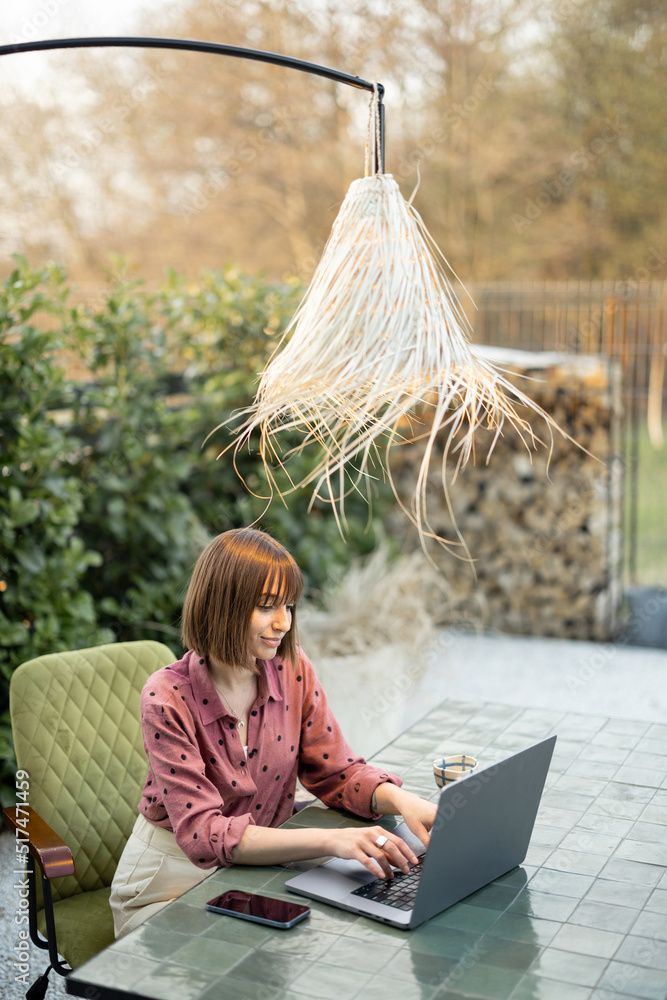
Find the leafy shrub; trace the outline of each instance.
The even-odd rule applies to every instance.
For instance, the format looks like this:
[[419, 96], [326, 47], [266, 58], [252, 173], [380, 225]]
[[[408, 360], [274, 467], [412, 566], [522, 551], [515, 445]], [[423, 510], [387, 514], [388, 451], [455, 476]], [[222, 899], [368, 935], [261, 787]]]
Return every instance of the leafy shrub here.
[[8, 685], [17, 664], [44, 653], [99, 644], [114, 637], [98, 627], [94, 600], [82, 582], [89, 568], [103, 564], [100, 554], [87, 547], [76, 531], [83, 504], [82, 484], [69, 471], [68, 458], [74, 444], [67, 432], [59, 427], [50, 411], [62, 404], [64, 391], [63, 370], [53, 358], [63, 343], [57, 330], [52, 328], [61, 315], [66, 295], [63, 271], [55, 267], [32, 273], [24, 260], [17, 259], [17, 266], [0, 290], [0, 711], [3, 724], [0, 753], [5, 771], [12, 766], [7, 731]]
[[185, 430], [183, 414], [169, 411], [165, 401], [174, 358], [169, 354], [165, 329], [152, 321], [157, 297], [121, 277], [109, 291], [106, 301], [97, 309], [79, 307], [70, 311], [67, 331], [70, 343], [77, 343], [93, 380], [79, 383], [72, 405], [72, 422], [81, 444], [71, 467], [85, 490], [86, 497], [77, 529], [85, 545], [95, 547], [103, 565], [102, 572], [89, 572], [86, 581], [103, 621], [122, 639], [162, 638], [178, 647], [178, 615], [190, 569], [206, 537], [185, 489], [192, 459], [183, 445]]
[[[318, 500], [311, 506], [311, 490], [300, 490], [266, 508], [266, 478], [256, 450], [242, 449], [236, 467], [228, 450], [230, 430], [216, 428], [253, 399], [257, 378], [296, 305], [300, 290], [296, 282], [272, 283], [245, 275], [232, 266], [202, 275], [197, 283], [172, 273], [163, 288], [150, 292], [118, 269], [103, 302], [95, 307], [69, 305], [65, 276], [59, 267], [32, 272], [25, 261], [19, 259], [0, 296], [0, 698], [0, 767], [11, 767], [6, 712], [8, 680], [17, 664], [38, 654], [120, 639], [159, 637], [179, 651], [179, 619], [184, 591], [193, 562], [210, 537], [229, 528], [254, 523], [275, 535], [292, 551], [303, 570], [310, 597], [338, 578], [353, 557], [371, 551], [382, 536], [381, 514], [392, 501], [389, 489], [377, 484], [374, 512], [354, 493], [347, 504], [347, 537], [342, 539], [329, 506]], [[76, 348], [90, 375], [84, 380], [67, 379], [61, 360]], [[302, 453], [289, 460], [289, 475], [298, 482], [312, 469], [314, 454]]]

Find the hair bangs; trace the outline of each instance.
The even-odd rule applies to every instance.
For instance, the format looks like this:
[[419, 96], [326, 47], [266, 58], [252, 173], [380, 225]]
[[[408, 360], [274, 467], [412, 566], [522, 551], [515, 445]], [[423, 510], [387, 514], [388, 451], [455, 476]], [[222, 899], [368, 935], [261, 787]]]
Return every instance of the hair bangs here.
[[276, 559], [270, 568], [262, 589], [261, 596], [268, 603], [293, 605], [297, 603], [303, 589], [303, 580], [299, 569], [291, 558], [287, 559]]

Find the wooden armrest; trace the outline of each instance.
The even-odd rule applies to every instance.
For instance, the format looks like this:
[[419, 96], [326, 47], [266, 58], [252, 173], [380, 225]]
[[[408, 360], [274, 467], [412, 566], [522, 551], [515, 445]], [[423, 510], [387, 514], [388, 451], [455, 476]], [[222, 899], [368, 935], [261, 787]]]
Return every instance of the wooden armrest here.
[[6, 826], [15, 833], [17, 844], [27, 844], [30, 852], [37, 862], [43, 877], [49, 879], [74, 874], [75, 868], [72, 853], [65, 843], [30, 806], [13, 806], [3, 809], [3, 819]]

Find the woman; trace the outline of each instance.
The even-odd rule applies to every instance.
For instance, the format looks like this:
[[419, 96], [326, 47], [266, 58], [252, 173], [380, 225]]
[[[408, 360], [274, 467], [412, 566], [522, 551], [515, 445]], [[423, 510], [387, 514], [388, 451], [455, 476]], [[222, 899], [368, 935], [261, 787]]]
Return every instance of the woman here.
[[358, 860], [377, 876], [392, 878], [392, 865], [404, 871], [417, 860], [403, 839], [377, 826], [329, 830], [313, 828], [277, 829], [293, 814], [296, 779], [328, 806], [343, 808], [367, 819], [400, 812], [411, 831], [426, 845], [436, 806], [401, 788], [400, 778], [367, 764], [346, 744], [309, 660], [295, 643], [296, 604], [304, 583], [293, 557], [273, 538], [256, 529], [234, 529], [211, 540], [195, 565], [183, 608], [182, 639], [189, 651], [181, 660], [152, 674], [141, 696], [141, 721], [149, 768], [135, 825], [114, 877], [110, 899], [117, 937], [127, 932], [217, 868], [234, 864], [269, 865], [328, 856]]

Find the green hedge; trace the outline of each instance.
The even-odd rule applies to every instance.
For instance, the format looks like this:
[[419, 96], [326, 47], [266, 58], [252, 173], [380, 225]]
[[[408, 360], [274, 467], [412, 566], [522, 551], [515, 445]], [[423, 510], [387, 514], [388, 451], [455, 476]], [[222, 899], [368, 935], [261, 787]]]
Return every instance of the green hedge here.
[[[217, 457], [230, 440], [229, 431], [211, 431], [254, 396], [256, 381], [302, 292], [296, 282], [273, 283], [244, 275], [235, 267], [204, 274], [195, 282], [171, 272], [164, 287], [152, 292], [127, 277], [121, 264], [98, 306], [74, 306], [65, 274], [59, 266], [33, 271], [24, 259], [16, 258], [16, 268], [0, 290], [0, 767], [14, 780], [7, 707], [9, 678], [16, 665], [41, 653], [142, 637], [160, 638], [179, 651], [179, 611], [192, 564], [208, 539], [220, 531], [256, 521], [283, 541], [300, 561], [311, 597], [342, 572], [352, 557], [372, 551], [381, 536], [382, 515], [392, 501], [388, 488], [378, 482], [372, 508], [354, 494], [347, 505], [348, 533], [342, 540], [329, 506], [318, 501], [309, 514], [310, 490], [292, 494], [286, 507], [276, 500], [265, 513], [265, 503], [247, 491], [228, 454]], [[264, 474], [256, 454], [243, 451], [238, 470], [253, 493], [265, 494]], [[73, 358], [84, 363], [91, 377], [72, 381], [66, 373]], [[291, 475], [300, 479], [314, 458], [303, 454], [292, 459]]]

